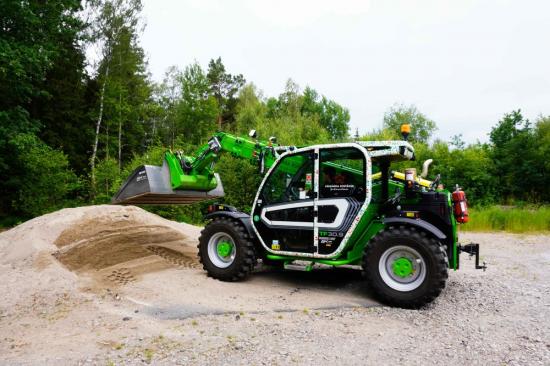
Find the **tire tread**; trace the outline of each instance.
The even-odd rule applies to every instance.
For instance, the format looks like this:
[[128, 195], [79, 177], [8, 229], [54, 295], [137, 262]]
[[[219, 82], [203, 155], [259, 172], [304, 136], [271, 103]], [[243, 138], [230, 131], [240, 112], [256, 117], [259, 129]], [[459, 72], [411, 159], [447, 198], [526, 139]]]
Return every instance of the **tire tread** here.
[[[244, 226], [239, 222], [227, 217], [216, 217], [205, 226], [199, 238], [198, 251], [198, 258], [204, 269], [210, 277], [223, 281], [233, 282], [243, 280], [251, 274], [257, 262], [254, 244]], [[204, 255], [208, 259], [207, 249], [209, 237], [220, 230], [216, 227], [225, 227], [235, 235], [235, 244], [241, 246], [242, 250], [237, 249], [237, 255], [235, 265], [224, 269], [217, 268], [216, 270], [212, 270], [203, 258]]]
[[[383, 302], [389, 305], [405, 308], [418, 308], [433, 301], [442, 291], [445, 287], [448, 276], [448, 260], [446, 252], [442, 244], [432, 236], [428, 235], [423, 231], [419, 231], [413, 227], [403, 226], [390, 226], [378, 233], [365, 247], [362, 261], [363, 273], [369, 286], [373, 289], [377, 297]], [[397, 237], [409, 237], [417, 241], [428, 250], [430, 254], [434, 259], [434, 267], [429, 275], [429, 279], [432, 283], [428, 289], [414, 299], [405, 300], [396, 298], [385, 288], [386, 284], [382, 284], [377, 279], [378, 265], [376, 268], [372, 268], [367, 264], [371, 256], [376, 252], [387, 246], [388, 241], [392, 240]]]

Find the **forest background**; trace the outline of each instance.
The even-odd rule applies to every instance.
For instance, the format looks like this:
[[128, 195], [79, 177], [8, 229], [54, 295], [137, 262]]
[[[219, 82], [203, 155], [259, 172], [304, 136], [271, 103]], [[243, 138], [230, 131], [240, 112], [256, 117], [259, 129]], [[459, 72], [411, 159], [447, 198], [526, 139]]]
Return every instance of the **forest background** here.
[[[162, 82], [153, 82], [148, 71], [147, 60], [139, 38], [143, 28], [141, 0], [62, 0], [53, 2], [5, 0], [0, 16], [0, 226], [11, 226], [39, 215], [66, 207], [107, 203], [135, 167], [146, 163], [160, 165], [165, 149], [178, 149], [190, 155], [217, 130], [244, 136], [251, 129], [256, 129], [261, 139], [276, 136], [280, 144], [297, 146], [347, 141], [399, 139], [399, 125], [410, 122], [412, 128], [410, 139], [416, 150], [417, 161], [406, 164], [419, 169], [424, 159], [434, 159], [430, 175], [440, 174], [446, 187], [463, 186], [473, 210], [469, 229], [480, 230], [539, 231], [550, 229], [550, 185], [550, 116], [539, 116], [534, 122], [524, 118], [518, 106], [510, 106], [499, 121], [487, 121], [492, 127], [487, 142], [465, 143], [460, 134], [445, 142], [437, 137], [438, 124], [412, 105], [391, 105], [369, 133], [350, 131], [350, 114], [347, 108], [309, 86], [301, 87], [290, 79], [279, 95], [267, 96], [239, 70], [227, 70], [221, 58], [214, 56], [207, 65], [193, 64], [168, 69]], [[248, 211], [261, 178], [252, 163], [224, 155], [217, 166], [226, 190], [225, 202]], [[146, 207], [163, 217], [200, 224], [205, 203], [188, 206]], [[85, 52], [91, 48], [98, 50], [99, 58], [88, 60]]]

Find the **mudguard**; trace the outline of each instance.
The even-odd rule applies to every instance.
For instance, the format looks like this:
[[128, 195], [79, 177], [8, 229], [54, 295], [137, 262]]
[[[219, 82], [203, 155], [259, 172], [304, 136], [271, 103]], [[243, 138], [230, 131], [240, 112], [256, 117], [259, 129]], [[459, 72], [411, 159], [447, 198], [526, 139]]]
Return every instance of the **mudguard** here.
[[250, 219], [250, 215], [242, 212], [236, 211], [216, 211], [206, 215], [204, 219], [209, 220], [219, 217], [229, 217], [240, 221], [246, 229], [248, 234], [253, 239], [257, 238], [252, 226]]
[[402, 217], [390, 217], [383, 219], [383, 223], [387, 225], [392, 224], [403, 224], [419, 228], [432, 234], [438, 239], [442, 241], [448, 237], [442, 232], [442, 231], [432, 224], [426, 221], [419, 219], [414, 219]]

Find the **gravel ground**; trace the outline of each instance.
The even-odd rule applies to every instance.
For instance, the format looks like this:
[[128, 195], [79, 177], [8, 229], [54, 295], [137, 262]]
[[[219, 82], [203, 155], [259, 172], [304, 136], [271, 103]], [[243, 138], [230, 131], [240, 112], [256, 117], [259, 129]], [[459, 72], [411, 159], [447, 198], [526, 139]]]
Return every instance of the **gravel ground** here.
[[[446, 289], [436, 301], [421, 310], [406, 310], [381, 306], [370, 300], [364, 306], [346, 305], [335, 300], [339, 289], [311, 285], [327, 280], [327, 272], [307, 274], [307, 286], [298, 281], [278, 287], [276, 280], [289, 274], [275, 273], [242, 283], [232, 298], [237, 298], [251, 287], [263, 301], [248, 304], [244, 311], [213, 312], [205, 315], [171, 316], [146, 311], [147, 305], [122, 288], [89, 291], [79, 279], [73, 287], [72, 272], [67, 272], [62, 283], [46, 276], [53, 267], [34, 261], [33, 270], [37, 277], [13, 264], [4, 264], [0, 269], [1, 279], [0, 292], [7, 293], [16, 282], [20, 293], [0, 301], [0, 363], [14, 365], [24, 364], [135, 365], [154, 364], [267, 365], [300, 364], [376, 365], [395, 364], [550, 365], [550, 236], [540, 235], [462, 234], [462, 242], [480, 242], [483, 259], [489, 264], [486, 272], [473, 270], [473, 262], [463, 253], [460, 271], [450, 273]], [[210, 287], [211, 296], [216, 297], [225, 287], [217, 281], [190, 284]], [[157, 272], [156, 277], [163, 273], [203, 277], [199, 269], [185, 269], [174, 272]], [[141, 288], [145, 292], [153, 291], [144, 285], [155, 274], [148, 274], [143, 281], [128, 285], [134, 292]], [[289, 307], [278, 304], [294, 297], [299, 300]], [[264, 292], [258, 284], [269, 285], [270, 281], [275, 284]], [[270, 296], [276, 288], [285, 296]], [[351, 288], [359, 291], [368, 299], [368, 290]], [[352, 274], [350, 282], [358, 282], [357, 274]], [[165, 280], [175, 281], [178, 277], [167, 276]], [[176, 292], [171, 294], [170, 301], [178, 297]], [[217, 308], [225, 308], [224, 299]], [[168, 291], [170, 282], [161, 289]], [[202, 303], [199, 298], [187, 300]], [[239, 287], [226, 287], [232, 291]]]
[[550, 245], [548, 236], [522, 236], [498, 234], [467, 234], [466, 238], [483, 244], [483, 255], [489, 266], [487, 271], [475, 271], [466, 254], [462, 255], [462, 270], [451, 274], [446, 290], [434, 303], [421, 310], [407, 310], [384, 307], [359, 307], [323, 310], [309, 309], [306, 302], [302, 311], [231, 314], [198, 317], [179, 321], [161, 321], [158, 325], [160, 331], [154, 335], [141, 333], [139, 327], [124, 342], [121, 350], [108, 350], [99, 360], [117, 363], [140, 364], [150, 361], [155, 364], [213, 364], [226, 365], [322, 364], [424, 364], [519, 365], [550, 365]]

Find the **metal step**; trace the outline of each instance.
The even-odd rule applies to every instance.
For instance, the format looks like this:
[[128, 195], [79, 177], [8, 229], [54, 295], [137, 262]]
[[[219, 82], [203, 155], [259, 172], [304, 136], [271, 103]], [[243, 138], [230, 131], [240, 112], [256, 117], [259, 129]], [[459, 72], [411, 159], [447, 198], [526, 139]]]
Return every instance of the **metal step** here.
[[290, 270], [301, 271], [306, 271], [306, 272], [319, 269], [345, 268], [357, 270], [361, 270], [363, 268], [358, 265], [345, 265], [335, 266], [327, 264], [304, 260], [296, 260], [289, 263], [284, 263], [284, 269]]

